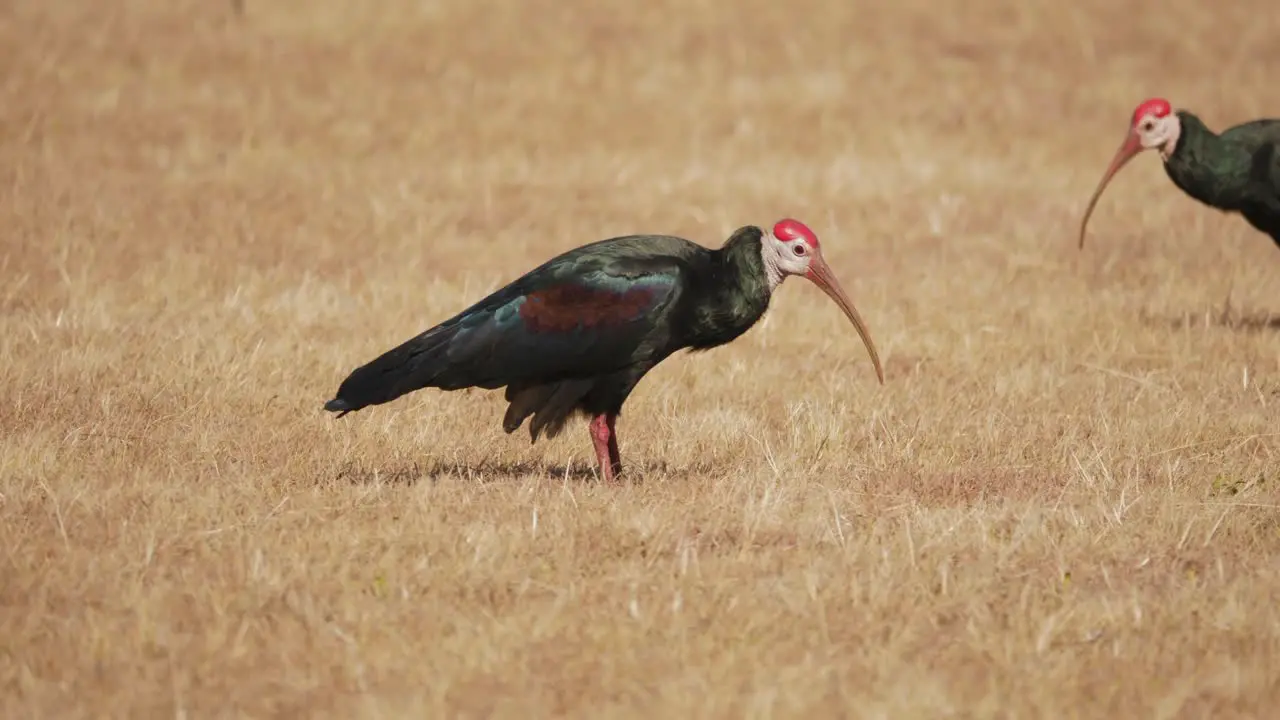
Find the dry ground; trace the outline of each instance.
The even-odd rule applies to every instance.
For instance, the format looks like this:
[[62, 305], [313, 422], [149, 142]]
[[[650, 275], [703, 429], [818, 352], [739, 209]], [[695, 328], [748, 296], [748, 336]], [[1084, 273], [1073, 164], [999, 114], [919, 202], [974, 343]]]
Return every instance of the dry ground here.
[[[1280, 437], [1280, 251], [1242, 221], [1198, 206], [1172, 187], [1152, 155], [1137, 159], [1103, 200], [1083, 254], [1073, 241], [1077, 218], [1138, 100], [1163, 93], [1218, 127], [1279, 111], [1280, 19], [1270, 1], [956, 0], [901, 2], [662, 0], [636, 4], [525, 0], [249, 2], [237, 18], [229, 0], [11, 1], [0, 7], [0, 268], [0, 430], [0, 714], [6, 717], [319, 716], [348, 717], [1240, 717], [1264, 715], [1280, 698]], [[841, 314], [811, 285], [789, 282], [763, 325], [726, 349], [668, 360], [639, 386], [619, 427], [634, 483], [610, 488], [595, 482], [584, 424], [538, 446], [500, 430], [500, 393], [422, 393], [336, 421], [320, 409], [347, 371], [561, 250], [633, 231], [672, 232], [715, 246], [736, 227], [790, 214], [812, 223], [888, 360], [883, 388]]]

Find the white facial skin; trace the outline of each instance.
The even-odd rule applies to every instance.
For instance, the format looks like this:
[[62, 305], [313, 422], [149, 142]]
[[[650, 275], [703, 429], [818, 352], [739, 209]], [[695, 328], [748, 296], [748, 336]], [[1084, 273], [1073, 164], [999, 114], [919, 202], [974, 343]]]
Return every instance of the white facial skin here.
[[782, 240], [770, 233], [766, 233], [762, 240], [762, 256], [768, 277], [771, 290], [775, 288], [789, 275], [806, 275], [809, 270], [813, 250], [803, 238], [797, 238], [793, 240]]
[[1176, 114], [1171, 113], [1162, 118], [1151, 113], [1147, 113], [1134, 126], [1134, 132], [1138, 135], [1143, 149], [1158, 149], [1162, 158], [1168, 160], [1175, 148], [1180, 135], [1180, 123]]

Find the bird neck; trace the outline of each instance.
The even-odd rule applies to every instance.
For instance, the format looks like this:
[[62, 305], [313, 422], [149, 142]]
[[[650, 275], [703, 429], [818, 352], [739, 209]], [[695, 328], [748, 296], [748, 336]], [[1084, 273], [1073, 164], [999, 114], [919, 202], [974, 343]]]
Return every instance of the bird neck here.
[[1215, 207], [1230, 209], [1234, 207], [1237, 190], [1233, 169], [1248, 167], [1250, 157], [1246, 149], [1228, 141], [1212, 131], [1193, 113], [1183, 110], [1178, 110], [1181, 131], [1174, 149], [1164, 163], [1168, 175], [1177, 186], [1193, 198]]
[[781, 271], [777, 266], [766, 262], [763, 241], [764, 232], [758, 227], [750, 226], [737, 230], [721, 248], [713, 253], [713, 265], [718, 265], [720, 285], [729, 296], [749, 296], [767, 304], [771, 292], [781, 281]]
[[691, 344], [695, 349], [704, 349], [729, 342], [745, 332], [761, 318], [768, 307], [772, 288], [769, 272], [762, 255], [762, 242], [763, 232], [759, 227], [749, 226], [737, 230], [721, 248], [712, 251], [700, 277], [698, 302], [693, 303], [690, 326]]

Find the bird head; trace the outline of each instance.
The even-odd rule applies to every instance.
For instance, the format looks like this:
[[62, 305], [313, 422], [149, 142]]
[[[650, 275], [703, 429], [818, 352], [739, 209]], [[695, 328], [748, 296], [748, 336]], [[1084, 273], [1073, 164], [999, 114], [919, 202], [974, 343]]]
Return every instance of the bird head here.
[[1166, 162], [1176, 147], [1181, 131], [1179, 118], [1168, 101], [1162, 98], [1154, 98], [1143, 101], [1133, 112], [1126, 135], [1089, 202], [1080, 226], [1079, 247], [1083, 248], [1086, 225], [1097, 202], [1107, 185], [1117, 172], [1130, 160], [1144, 150], [1157, 149]]
[[789, 218], [778, 221], [769, 233], [763, 235], [762, 254], [771, 289], [775, 288], [788, 276], [795, 275], [805, 277], [825, 292], [842, 310], [860, 336], [873, 362], [880, 383], [884, 384], [884, 375], [878, 353], [864, 322], [823, 258], [819, 241], [815, 233], [803, 222]]

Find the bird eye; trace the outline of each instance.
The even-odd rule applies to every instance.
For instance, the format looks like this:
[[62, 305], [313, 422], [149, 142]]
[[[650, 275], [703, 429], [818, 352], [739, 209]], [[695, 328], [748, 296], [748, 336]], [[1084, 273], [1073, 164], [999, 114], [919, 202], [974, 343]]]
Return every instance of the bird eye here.
[[797, 243], [793, 248], [794, 254], [798, 256], [803, 256], [806, 251], [805, 245], [802, 243]]

